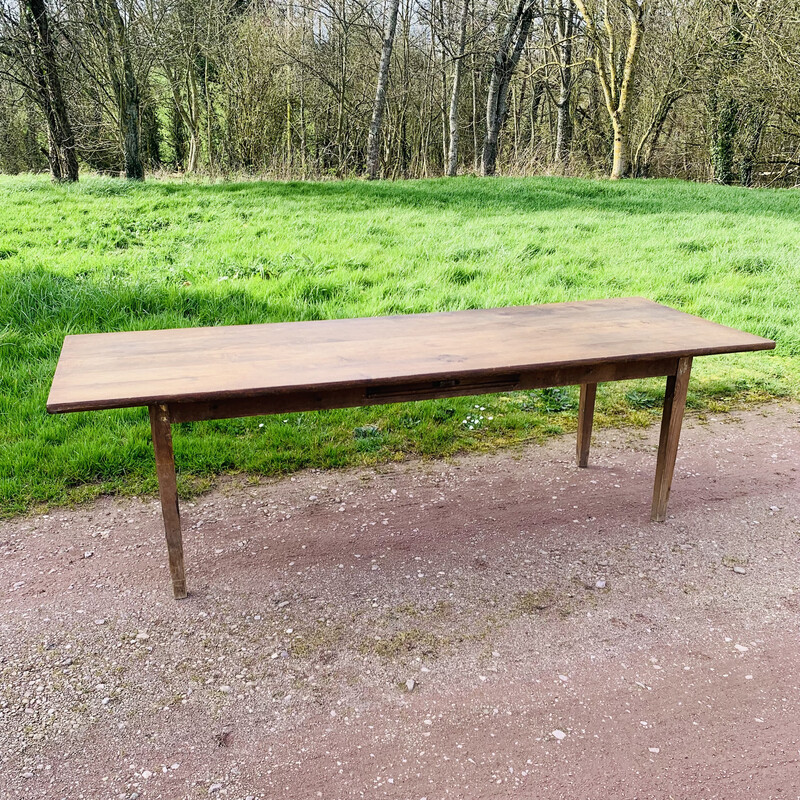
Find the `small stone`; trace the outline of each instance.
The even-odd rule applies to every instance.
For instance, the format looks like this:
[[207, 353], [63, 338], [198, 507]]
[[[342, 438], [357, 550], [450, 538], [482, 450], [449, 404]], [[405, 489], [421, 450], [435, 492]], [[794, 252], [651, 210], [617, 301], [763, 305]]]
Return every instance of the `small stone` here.
[[99, 619], [95, 619], [94, 621], [96, 625], [104, 625], [106, 622], [107, 621], [103, 618], [97, 618]]
[[153, 774], [152, 772], [148, 770], [144, 770], [141, 774], [142, 778], [147, 779], [149, 779]]
[[552, 736], [559, 741], [561, 741], [566, 738], [566, 733], [559, 729], [555, 729], [557, 730], [552, 731]]
[[143, 641], [149, 639], [149, 635], [144, 631], [139, 631], [136, 636], [137, 641], [138, 640], [142, 640]]
[[85, 559], [91, 558], [94, 554], [94, 552], [92, 551], [85, 551], [84, 556]]
[[569, 680], [568, 677], [568, 676], [561, 674], [557, 677], [563, 682], [567, 682]]
[[736, 644], [735, 647], [736, 650], [742, 653], [746, 652], [750, 649], [749, 648], [740, 644]]
[[600, 579], [596, 581], [595, 587], [598, 589], [605, 589], [606, 587], [606, 580], [602, 579]]
[[416, 682], [413, 678], [409, 678], [405, 683], [405, 686], [408, 692], [413, 692], [416, 686]]
[[734, 573], [742, 575], [746, 574], [746, 569], [740, 566], [736, 566], [732, 569]]
[[283, 658], [289, 658], [289, 654], [288, 651], [284, 650], [283, 649], [280, 653], [280, 657]]
[[283, 608], [289, 605], [289, 601], [282, 601], [277, 604], [277, 608]]
[[210, 786], [208, 790], [208, 794], [212, 794], [220, 792], [222, 788], [222, 784], [216, 783]]
[[660, 748], [656, 747], [649, 747], [648, 749], [650, 753], [656, 754], [660, 753]]
[[231, 691], [231, 687], [226, 685], [223, 685], [219, 686], [219, 691], [223, 693], [230, 693]]

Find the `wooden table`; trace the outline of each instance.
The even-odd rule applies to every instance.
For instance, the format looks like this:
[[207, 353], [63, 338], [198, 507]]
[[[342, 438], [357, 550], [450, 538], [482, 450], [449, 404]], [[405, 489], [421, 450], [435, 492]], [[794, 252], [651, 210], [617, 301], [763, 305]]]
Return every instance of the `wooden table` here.
[[692, 360], [694, 356], [774, 348], [772, 341], [707, 321], [639, 297], [609, 300], [373, 318], [77, 335], [66, 336], [46, 408], [52, 413], [148, 406], [173, 588], [175, 599], [187, 596], [171, 430], [171, 423], [321, 409], [327, 409], [577, 384], [581, 385], [577, 445], [578, 466], [587, 466], [597, 383], [667, 375], [651, 520], [665, 520]]

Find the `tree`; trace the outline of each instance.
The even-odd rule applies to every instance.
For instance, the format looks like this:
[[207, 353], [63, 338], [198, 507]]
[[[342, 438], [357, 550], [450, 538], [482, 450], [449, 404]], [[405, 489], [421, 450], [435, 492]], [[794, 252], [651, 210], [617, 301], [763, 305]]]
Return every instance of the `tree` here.
[[800, 0], [307, 0], [256, 0], [0, 0], [0, 170], [45, 169], [49, 155], [54, 177], [74, 174], [76, 162], [103, 173], [141, 176], [151, 163], [167, 162], [184, 171], [291, 177], [454, 175], [459, 170], [529, 174], [553, 170], [590, 175], [667, 176], [759, 184], [792, 185], [800, 174]]
[[516, 6], [508, 16], [503, 34], [495, 53], [487, 96], [486, 117], [486, 134], [483, 147], [482, 172], [484, 176], [495, 175], [497, 161], [500, 133], [505, 120], [508, 108], [507, 102], [510, 83], [528, 38], [536, 9], [533, 0], [517, 0]]
[[126, 178], [133, 180], [144, 180], [144, 168], [141, 149], [140, 124], [140, 93], [139, 86], [134, 70], [129, 33], [121, 14], [117, 0], [93, 0], [93, 7], [105, 44], [108, 70], [117, 104], [119, 129], [121, 138]]
[[449, 141], [447, 171], [447, 175], [451, 177], [457, 175], [458, 162], [459, 122], [458, 115], [459, 97], [465, 52], [467, 23], [469, 16], [470, 0], [463, 0], [460, 19], [457, 49], [454, 59], [454, 65], [449, 114]]
[[587, 4], [588, 0], [573, 0], [585, 23], [587, 35], [592, 45], [596, 70], [613, 130], [613, 163], [610, 176], [613, 181], [625, 177], [628, 171], [629, 145], [629, 118], [636, 66], [645, 30], [645, 24], [649, 11], [650, 0], [618, 0], [613, 4], [607, 1], [600, 7], [599, 0], [593, 9]]
[[8, 8], [2, 7], [2, 20], [5, 34], [0, 42], [0, 53], [11, 60], [15, 68], [5, 74], [22, 87], [41, 109], [46, 125], [48, 145], [47, 154], [52, 180], [73, 182], [78, 180], [78, 164], [74, 134], [64, 98], [55, 44], [52, 34], [52, 26], [44, 0], [23, 0], [19, 7], [19, 16], [15, 17]]
[[574, 81], [573, 46], [576, 26], [575, 11], [570, 0], [554, 0], [553, 7], [555, 22], [554, 26], [556, 35], [554, 48], [556, 57], [558, 82], [558, 94], [556, 102], [557, 113], [554, 152], [554, 162], [564, 165], [568, 162], [572, 145], [573, 127], [573, 120], [570, 106]]
[[758, 93], [758, 82], [742, 87], [742, 68], [752, 43], [755, 27], [764, 7], [763, 0], [756, 0], [749, 10], [738, 0], [723, 0], [724, 34], [712, 63], [708, 99], [708, 109], [710, 120], [710, 154], [714, 182], [725, 185], [732, 184], [736, 178], [734, 163], [737, 136], [744, 120], [746, 142], [744, 148], [741, 176], [746, 186], [751, 182], [754, 159], [761, 139], [761, 132], [766, 118], [762, 104], [754, 103], [753, 95]]
[[378, 74], [376, 91], [369, 131], [367, 150], [366, 172], [369, 179], [373, 180], [378, 176], [381, 132], [386, 101], [386, 94], [390, 65], [394, 42], [399, 6], [399, 0], [390, 0], [385, 34], [382, 46], [381, 57]]
[[630, 174], [635, 177], [645, 177], [651, 174], [656, 153], [676, 105], [702, 85], [702, 72], [710, 50], [711, 25], [710, 14], [703, 0], [661, 0], [657, 10], [650, 18], [647, 42], [639, 58], [637, 66], [640, 88], [637, 94], [637, 112], [630, 128], [631, 149], [630, 160]]

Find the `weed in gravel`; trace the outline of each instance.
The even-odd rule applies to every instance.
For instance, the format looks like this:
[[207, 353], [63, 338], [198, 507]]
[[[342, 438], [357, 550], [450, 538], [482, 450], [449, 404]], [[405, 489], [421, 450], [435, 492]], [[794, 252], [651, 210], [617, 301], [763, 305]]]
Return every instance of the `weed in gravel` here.
[[422, 630], [416, 626], [405, 630], [399, 631], [385, 638], [364, 640], [359, 649], [362, 654], [373, 654], [387, 660], [391, 660], [416, 655], [436, 658], [441, 652], [446, 643], [445, 639], [429, 631]]
[[524, 592], [518, 598], [514, 609], [520, 614], [532, 614], [546, 610], [553, 606], [556, 601], [556, 596], [555, 592], [552, 588], [548, 587], [540, 590]]

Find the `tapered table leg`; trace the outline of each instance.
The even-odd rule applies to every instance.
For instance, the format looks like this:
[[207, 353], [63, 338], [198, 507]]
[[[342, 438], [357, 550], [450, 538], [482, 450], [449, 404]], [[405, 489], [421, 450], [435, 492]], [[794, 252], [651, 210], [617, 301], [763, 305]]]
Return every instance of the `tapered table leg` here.
[[674, 470], [692, 363], [692, 357], [679, 358], [677, 373], [668, 377], [664, 402], [651, 515], [651, 520], [661, 522], [665, 520], [670, 491]]
[[582, 384], [580, 388], [580, 399], [577, 438], [577, 463], [579, 467], [587, 467], [591, 441], [597, 384]]
[[183, 549], [172, 439], [167, 405], [150, 406], [150, 416], [152, 437], [155, 455], [160, 497], [168, 551], [169, 562], [174, 598], [181, 599], [187, 596], [184, 568]]

